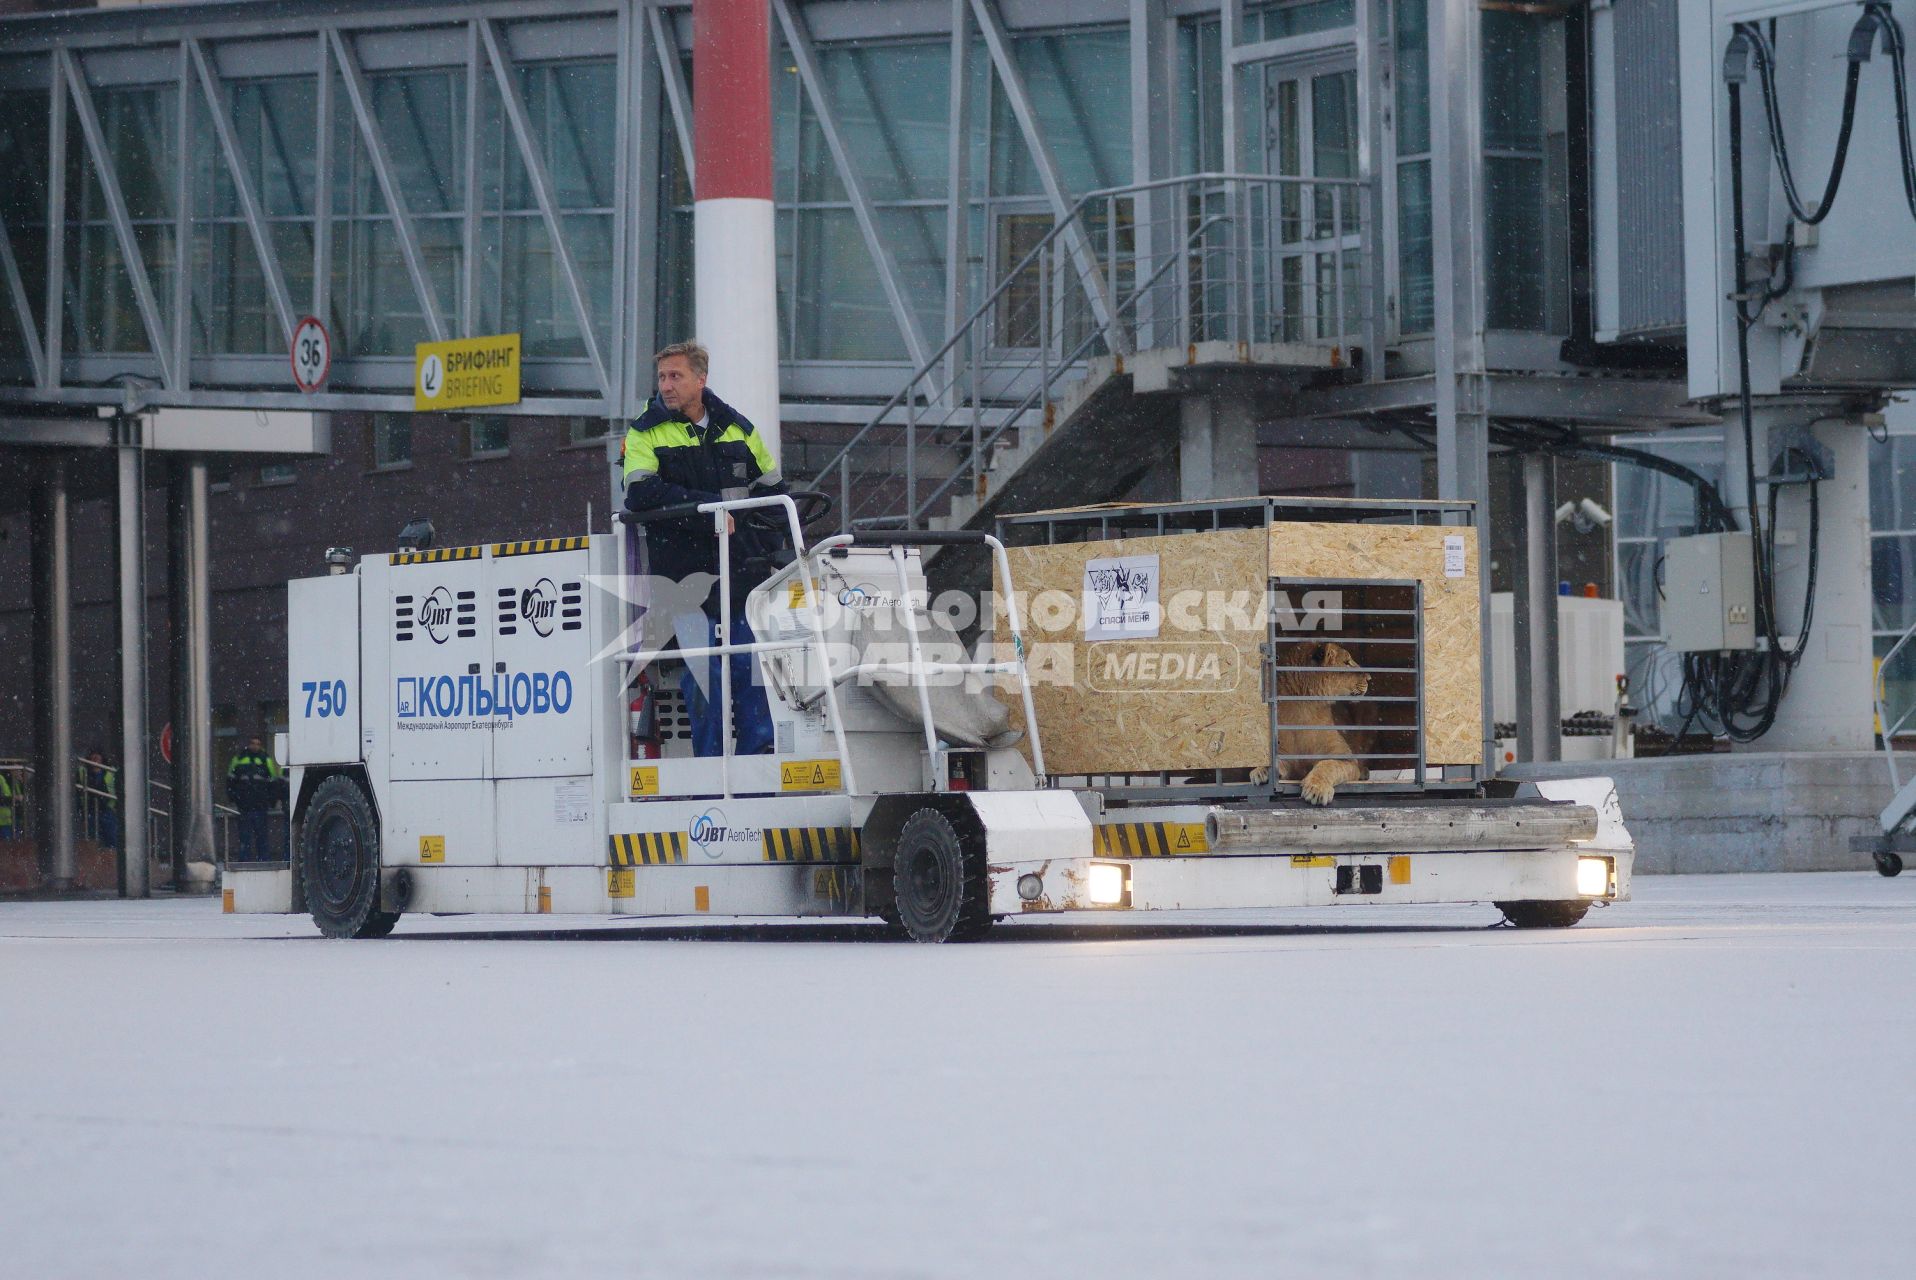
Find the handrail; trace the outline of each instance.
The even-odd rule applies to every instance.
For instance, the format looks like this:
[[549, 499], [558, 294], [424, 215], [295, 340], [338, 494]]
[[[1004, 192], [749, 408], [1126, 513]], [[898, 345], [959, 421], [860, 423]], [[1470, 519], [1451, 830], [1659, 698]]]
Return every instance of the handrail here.
[[[1208, 172], [1097, 189], [1080, 196], [1011, 267], [901, 386], [815, 472], [821, 487], [837, 479], [843, 528], [916, 527], [968, 477], [980, 483], [999, 441], [1050, 398], [1059, 381], [1075, 376], [1099, 344], [1124, 357], [1135, 346], [1180, 346], [1214, 337], [1255, 342], [1286, 333], [1290, 340], [1341, 346], [1359, 341], [1374, 354], [1376, 318], [1370, 308], [1367, 179]], [[862, 487], [863, 501], [854, 503], [854, 454], [882, 443], [897, 445], [902, 431], [903, 476], [894, 465], [866, 464], [857, 473], [880, 483]], [[1064, 264], [1059, 245], [1069, 235], [1076, 254], [1090, 244], [1092, 279]], [[900, 479], [906, 487], [897, 514], [867, 514], [875, 503], [888, 504]], [[941, 460], [925, 478], [919, 452], [927, 444]], [[1021, 283], [1032, 291], [1003, 313], [1008, 297]], [[997, 346], [1008, 325], [1012, 347]], [[1025, 343], [1026, 325], [1036, 333], [1036, 344]], [[1168, 204], [1153, 198], [1179, 192]]]

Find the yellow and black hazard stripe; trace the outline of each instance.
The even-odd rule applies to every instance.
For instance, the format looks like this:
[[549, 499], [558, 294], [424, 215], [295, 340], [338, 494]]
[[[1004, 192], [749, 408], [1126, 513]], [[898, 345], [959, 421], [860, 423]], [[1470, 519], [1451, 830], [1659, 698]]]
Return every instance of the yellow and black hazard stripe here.
[[482, 548], [478, 546], [433, 549], [421, 551], [392, 553], [390, 563], [396, 566], [470, 560], [479, 558]]
[[1099, 857], [1126, 857], [1184, 856], [1209, 853], [1209, 847], [1204, 824], [1168, 822], [1101, 823], [1096, 829], [1095, 852]]
[[495, 558], [584, 549], [588, 543], [587, 536], [572, 536], [496, 543], [492, 545], [492, 553]]
[[763, 833], [763, 860], [770, 862], [807, 863], [848, 862], [857, 860], [860, 848], [859, 833], [854, 829], [830, 827], [809, 827], [805, 828], [766, 828]]
[[630, 866], [680, 864], [686, 861], [686, 835], [682, 832], [646, 832], [640, 833], [616, 834], [610, 837], [610, 865], [617, 867]]

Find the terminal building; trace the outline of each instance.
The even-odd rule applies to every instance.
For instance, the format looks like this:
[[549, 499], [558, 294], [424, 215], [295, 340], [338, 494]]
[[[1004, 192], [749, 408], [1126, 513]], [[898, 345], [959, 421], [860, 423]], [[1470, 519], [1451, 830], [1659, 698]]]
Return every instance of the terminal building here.
[[[1916, 470], [1891, 391], [1916, 384], [1908, 264], [1916, 233], [1901, 187], [1888, 37], [1862, 66], [1835, 214], [1811, 222], [1781, 181], [1759, 97], [1769, 67], [1797, 183], [1819, 195], [1841, 121], [1855, 4], [1644, 0], [1489, 5], [1470, 0], [629, 0], [228, 2], [11, 13], [0, 20], [0, 719], [0, 756], [35, 765], [37, 870], [57, 886], [80, 874], [58, 817], [69, 758], [97, 742], [164, 820], [128, 840], [119, 883], [136, 893], [203, 858], [224, 746], [283, 724], [284, 578], [319, 570], [329, 546], [384, 551], [411, 518], [429, 516], [444, 542], [576, 533], [610, 509], [615, 440], [649, 395], [652, 351], [694, 333], [714, 349], [713, 385], [777, 440], [784, 473], [837, 499], [839, 521], [984, 528], [1001, 513], [1094, 503], [1283, 493], [1487, 503], [1491, 584], [1512, 619], [1496, 758], [1548, 772], [1576, 715], [1615, 718], [1619, 701], [1570, 706], [1559, 674], [1560, 590], [1619, 602], [1621, 667], [1644, 750], [1691, 753], [1618, 765], [1646, 869], [1863, 865], [1847, 848], [1882, 804], [1872, 669], [1916, 620], [1905, 600], [1916, 544]], [[1774, 537], [1775, 652], [1803, 653], [1772, 707], [1729, 706], [1668, 641], [1667, 543], [1752, 516]], [[518, 334], [519, 399], [471, 413], [419, 412], [417, 344]], [[1725, 51], [1755, 11], [1770, 19], [1741, 89], [1743, 218], [1733, 217]], [[326, 333], [324, 375], [304, 387], [291, 348], [308, 317]], [[1813, 796], [1802, 813], [1769, 814], [1784, 793]], [[1916, 24], [1916, 1], [1880, 9]]]

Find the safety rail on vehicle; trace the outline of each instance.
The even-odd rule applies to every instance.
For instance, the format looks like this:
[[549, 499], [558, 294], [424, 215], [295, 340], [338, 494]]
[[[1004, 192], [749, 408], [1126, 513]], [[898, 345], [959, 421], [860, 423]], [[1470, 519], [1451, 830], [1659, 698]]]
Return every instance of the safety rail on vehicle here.
[[[927, 680], [931, 676], [1017, 674], [1032, 751], [1033, 772], [1042, 784], [1045, 771], [1028, 673], [1024, 662], [1025, 644], [1005, 547], [994, 535], [970, 531], [869, 531], [831, 535], [807, 548], [796, 504], [790, 495], [780, 494], [619, 513], [616, 523], [621, 568], [628, 574], [638, 573], [630, 526], [700, 514], [711, 514], [719, 550], [718, 601], [718, 644], [670, 650], [680, 661], [720, 657], [721, 747], [721, 785], [724, 797], [732, 797], [731, 768], [733, 745], [731, 656], [810, 648], [824, 675], [822, 697], [828, 709], [845, 794], [859, 795], [852, 761], [847, 747], [837, 689], [847, 680], [873, 674], [902, 674], [911, 680], [917, 693], [928, 754], [934, 758], [938, 749]], [[910, 589], [906, 551], [909, 547], [959, 544], [988, 545], [1007, 585], [1007, 609], [1014, 655], [1011, 660], [957, 663], [924, 660], [920, 638], [921, 627]], [[910, 662], [856, 663], [844, 671], [834, 671], [826, 641], [814, 568], [816, 557], [853, 545], [889, 547], [899, 580], [899, 600], [904, 603]], [[731, 539], [735, 531], [732, 512], [782, 508], [804, 594], [807, 637], [731, 643]], [[626, 673], [621, 688], [628, 688], [639, 672], [665, 654], [639, 644], [618, 658]], [[628, 599], [628, 632], [650, 604]]]

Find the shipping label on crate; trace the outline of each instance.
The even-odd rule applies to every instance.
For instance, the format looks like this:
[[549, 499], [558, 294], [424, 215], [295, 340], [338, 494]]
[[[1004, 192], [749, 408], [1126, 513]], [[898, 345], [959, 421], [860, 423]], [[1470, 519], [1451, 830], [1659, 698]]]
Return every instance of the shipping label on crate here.
[[1087, 560], [1083, 569], [1082, 607], [1086, 641], [1153, 639], [1159, 636], [1161, 623], [1159, 555], [1154, 554]]

